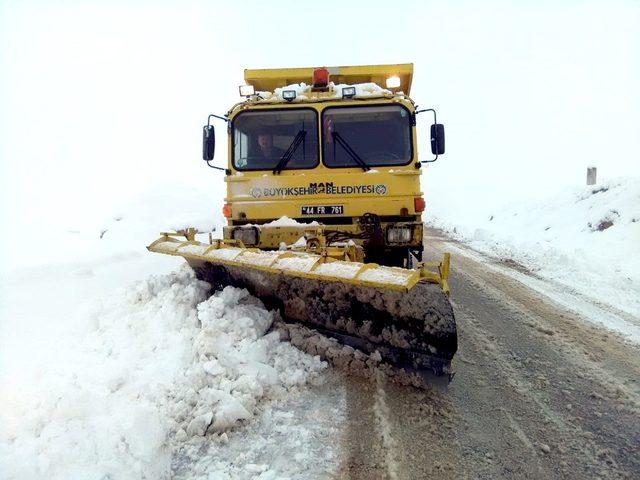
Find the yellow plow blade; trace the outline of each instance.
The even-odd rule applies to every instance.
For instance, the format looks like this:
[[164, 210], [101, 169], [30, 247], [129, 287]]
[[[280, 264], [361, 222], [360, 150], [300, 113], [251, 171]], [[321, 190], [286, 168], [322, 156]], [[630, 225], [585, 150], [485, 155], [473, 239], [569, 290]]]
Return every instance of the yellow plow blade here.
[[245, 247], [241, 242], [226, 240], [211, 240], [209, 244], [195, 240], [195, 230], [185, 232], [186, 241], [174, 237], [179, 234], [165, 234], [146, 248], [151, 251], [185, 258], [199, 279], [209, 282], [215, 290], [230, 285], [247, 289], [271, 308], [279, 310], [286, 321], [297, 321], [368, 353], [379, 352], [385, 362], [422, 374], [452, 375], [451, 361], [457, 349], [457, 330], [453, 311], [448, 298], [448, 285], [449, 257], [441, 263], [425, 264], [415, 270], [340, 259], [330, 256], [330, 246], [318, 253], [307, 251], [268, 251]]
[[234, 241], [215, 240], [210, 244], [192, 240], [182, 241], [166, 234], [147, 247], [149, 251], [171, 255], [223, 265], [247, 267], [270, 273], [280, 273], [310, 279], [341, 282], [349, 284], [402, 292], [410, 291], [420, 280], [440, 284], [445, 294], [449, 293], [447, 280], [449, 268], [449, 254], [445, 254], [445, 259], [443, 263], [432, 262], [423, 264], [421, 269], [414, 270], [395, 267], [381, 266], [377, 264], [344, 261], [305, 252], [295, 252], [267, 251], [239, 246], [234, 246]]

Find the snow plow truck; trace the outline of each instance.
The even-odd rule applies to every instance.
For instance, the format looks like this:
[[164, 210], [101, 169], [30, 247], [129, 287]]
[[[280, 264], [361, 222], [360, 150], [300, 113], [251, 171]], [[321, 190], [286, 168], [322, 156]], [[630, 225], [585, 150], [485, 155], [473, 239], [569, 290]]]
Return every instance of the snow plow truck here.
[[[444, 153], [444, 126], [437, 123], [434, 109], [420, 110], [409, 96], [414, 66], [410, 64], [315, 68], [247, 69], [240, 93], [244, 100], [234, 105], [224, 116], [210, 115], [203, 129], [203, 158], [210, 167], [223, 171], [227, 189], [223, 212], [228, 221], [221, 238], [198, 240], [195, 228], [164, 234], [148, 247], [149, 251], [184, 257], [199, 277], [218, 289], [231, 285], [246, 288], [271, 308], [278, 308], [286, 322], [295, 321], [369, 354], [378, 352], [384, 362], [422, 376], [453, 377], [452, 361], [457, 348], [456, 320], [448, 297], [449, 254], [438, 262], [422, 262], [424, 201], [420, 185], [421, 167]], [[430, 144], [434, 159], [418, 160], [416, 123], [421, 112], [434, 119], [430, 127]], [[228, 141], [227, 166], [214, 166], [215, 132], [213, 122], [223, 121]]]

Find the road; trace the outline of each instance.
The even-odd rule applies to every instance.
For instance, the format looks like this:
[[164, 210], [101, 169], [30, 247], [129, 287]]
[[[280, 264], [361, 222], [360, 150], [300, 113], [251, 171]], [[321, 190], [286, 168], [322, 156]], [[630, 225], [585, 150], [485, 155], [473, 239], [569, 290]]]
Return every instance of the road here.
[[[446, 390], [439, 388], [419, 390], [394, 384], [380, 375], [373, 381], [333, 372], [322, 389], [345, 389], [347, 427], [341, 441], [342, 458], [337, 478], [354, 479], [460, 479], [530, 478], [543, 479], [640, 478], [640, 349], [615, 334], [598, 327], [513, 278], [507, 270], [512, 268], [525, 275], [530, 275], [514, 262], [485, 258], [431, 230], [427, 235], [428, 256], [441, 257], [443, 251], [454, 251], [450, 284], [459, 329], [459, 347], [456, 376]], [[626, 315], [628, 321], [638, 321]]]

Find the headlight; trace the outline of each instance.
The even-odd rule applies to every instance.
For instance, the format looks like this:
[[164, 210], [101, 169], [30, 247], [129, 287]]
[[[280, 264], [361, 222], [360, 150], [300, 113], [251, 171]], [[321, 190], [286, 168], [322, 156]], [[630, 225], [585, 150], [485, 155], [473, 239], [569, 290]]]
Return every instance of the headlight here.
[[255, 91], [254, 86], [250, 85], [241, 85], [243, 86], [239, 86], [240, 96], [249, 97], [254, 95]]
[[389, 88], [396, 88], [400, 87], [401, 83], [400, 77], [396, 76], [392, 76], [386, 79], [386, 87]]
[[258, 245], [258, 229], [255, 227], [238, 227], [233, 230], [233, 239], [241, 241], [244, 245], [249, 246]]
[[391, 244], [394, 243], [396, 244], [401, 243], [409, 243], [411, 239], [412, 235], [412, 231], [411, 227], [389, 227], [387, 230], [387, 242]]

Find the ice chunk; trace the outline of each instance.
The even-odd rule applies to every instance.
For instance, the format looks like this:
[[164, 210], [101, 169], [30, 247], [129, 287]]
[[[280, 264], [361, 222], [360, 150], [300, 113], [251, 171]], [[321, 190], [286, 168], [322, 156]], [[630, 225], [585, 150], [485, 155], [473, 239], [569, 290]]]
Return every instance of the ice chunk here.
[[203, 369], [207, 374], [212, 375], [220, 375], [225, 373], [225, 369], [221, 366], [217, 359], [214, 359], [207, 361], [202, 364]]
[[250, 418], [251, 414], [246, 409], [237, 399], [229, 395], [219, 403], [216, 409], [215, 418], [212, 428], [217, 431], [223, 431], [235, 425], [236, 422]]
[[252, 378], [256, 379], [260, 384], [267, 385], [275, 385], [278, 380], [278, 375], [276, 370], [272, 367], [264, 363], [256, 362], [252, 362], [241, 367], [240, 371], [247, 374]]
[[213, 414], [212, 412], [207, 412], [192, 419], [188, 426], [186, 431], [187, 435], [192, 436], [198, 435], [199, 436], [204, 436], [208, 427], [212, 424]]

